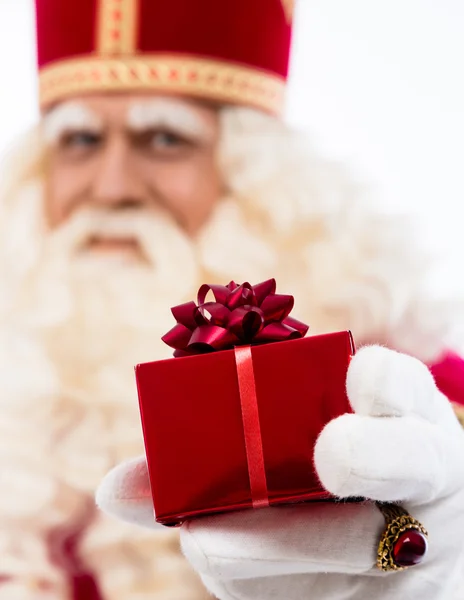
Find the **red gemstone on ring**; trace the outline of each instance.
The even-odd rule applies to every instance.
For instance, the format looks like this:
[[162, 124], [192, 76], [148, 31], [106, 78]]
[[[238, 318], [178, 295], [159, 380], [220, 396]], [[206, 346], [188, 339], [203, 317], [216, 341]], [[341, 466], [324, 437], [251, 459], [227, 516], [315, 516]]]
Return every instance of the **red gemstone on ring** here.
[[419, 531], [414, 529], [410, 529], [401, 534], [395, 544], [392, 553], [393, 559], [398, 566], [403, 567], [409, 567], [419, 564], [427, 553], [428, 545], [427, 537]]

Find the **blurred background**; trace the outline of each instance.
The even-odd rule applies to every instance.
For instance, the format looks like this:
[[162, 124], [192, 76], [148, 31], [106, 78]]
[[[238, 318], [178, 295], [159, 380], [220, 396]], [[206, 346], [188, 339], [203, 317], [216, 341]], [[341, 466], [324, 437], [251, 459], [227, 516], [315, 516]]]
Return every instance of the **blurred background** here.
[[[464, 180], [462, 173], [464, 162], [464, 80], [462, 76], [464, 8], [463, 0], [391, 0], [387, 3], [366, 0], [299, 0], [287, 118], [293, 123], [311, 132], [315, 143], [328, 155], [346, 162], [358, 177], [373, 185], [376, 193], [385, 197], [392, 209], [418, 209], [430, 236], [453, 247], [462, 248], [461, 220], [464, 215]], [[0, 153], [4, 152], [12, 140], [37, 119], [37, 107], [32, 0], [0, 0]]]

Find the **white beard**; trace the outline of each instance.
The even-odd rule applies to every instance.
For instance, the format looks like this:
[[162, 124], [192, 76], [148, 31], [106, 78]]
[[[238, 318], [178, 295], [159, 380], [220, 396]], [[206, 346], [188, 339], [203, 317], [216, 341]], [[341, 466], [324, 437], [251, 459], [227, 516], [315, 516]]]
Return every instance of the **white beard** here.
[[[22, 280], [9, 319], [48, 337], [60, 337], [60, 347], [55, 358], [60, 363], [69, 351], [75, 360], [81, 353], [102, 360], [118, 353], [121, 349], [115, 348], [115, 338], [137, 335], [151, 340], [151, 346], [156, 348], [160, 331], [169, 327], [169, 307], [189, 298], [194, 291], [198, 277], [193, 245], [166, 214], [160, 211], [153, 214], [147, 211], [114, 213], [107, 211], [86, 210], [79, 213], [57, 231], [46, 236], [36, 260]], [[101, 235], [135, 239], [143, 257], [136, 258], [121, 254], [105, 254], [85, 249], [90, 238]], [[128, 338], [124, 345], [127, 351]]]
[[[175, 324], [169, 307], [193, 297], [199, 276], [191, 242], [164, 213], [132, 213], [114, 214], [87, 210], [78, 214], [56, 232], [45, 236], [34, 261], [18, 283], [14, 302], [0, 330], [0, 378], [4, 384], [1, 399], [4, 415], [12, 415], [15, 430], [29, 422], [34, 424], [34, 452], [55, 445], [52, 464], [60, 479], [75, 489], [91, 494], [104, 474], [115, 462], [144, 451], [133, 368], [137, 363], [170, 357], [173, 351], [161, 342], [161, 336]], [[103, 234], [135, 239], [145, 260], [82, 250], [89, 237]], [[3, 508], [16, 514], [20, 509], [16, 498], [13, 506]], [[38, 485], [37, 489], [46, 490], [46, 483]]]
[[[93, 298], [109, 293], [124, 292], [113, 297], [113, 302], [126, 301], [124, 297], [133, 296], [152, 307], [157, 301], [161, 304], [181, 298], [190, 291], [197, 278], [192, 243], [177, 227], [169, 216], [161, 211], [123, 211], [120, 215], [114, 211], [85, 210], [78, 213], [68, 222], [55, 232], [45, 236], [35, 264], [24, 279], [22, 287], [29, 293], [28, 287], [32, 285], [34, 313], [39, 307], [47, 311], [52, 322], [69, 317], [80, 308], [81, 303], [86, 306], [88, 294]], [[114, 253], [101, 253], [86, 248], [90, 238], [100, 236], [135, 239], [143, 258], [132, 258], [124, 254]], [[47, 294], [59, 293], [59, 300], [67, 294], [66, 315], [62, 313], [63, 308], [50, 296], [51, 304], [43, 306], [37, 301], [49, 287]], [[132, 316], [124, 311], [120, 315], [123, 322], [127, 316], [131, 320]], [[155, 294], [151, 297], [147, 297], [145, 290]], [[35, 319], [41, 319], [37, 313]]]

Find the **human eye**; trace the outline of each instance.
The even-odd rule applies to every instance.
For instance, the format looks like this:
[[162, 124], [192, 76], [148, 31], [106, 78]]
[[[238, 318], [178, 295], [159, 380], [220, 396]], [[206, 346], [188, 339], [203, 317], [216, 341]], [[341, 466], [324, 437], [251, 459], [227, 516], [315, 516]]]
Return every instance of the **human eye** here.
[[157, 129], [144, 132], [139, 135], [136, 144], [144, 150], [161, 158], [168, 158], [173, 157], [187, 153], [196, 144], [190, 138], [171, 129]]
[[158, 131], [153, 134], [152, 139], [152, 146], [155, 148], [176, 148], [187, 144], [187, 140], [178, 134], [170, 131]]
[[92, 149], [98, 146], [101, 141], [101, 136], [97, 133], [90, 131], [80, 130], [82, 131], [73, 131], [65, 132], [61, 138], [59, 146], [63, 149], [73, 151], [79, 151]]

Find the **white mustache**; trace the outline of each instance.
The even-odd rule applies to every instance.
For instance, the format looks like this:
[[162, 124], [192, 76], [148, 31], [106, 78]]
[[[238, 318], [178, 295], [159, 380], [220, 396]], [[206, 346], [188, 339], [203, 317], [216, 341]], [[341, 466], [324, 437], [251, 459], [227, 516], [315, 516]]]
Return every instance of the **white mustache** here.
[[71, 218], [69, 222], [62, 226], [50, 236], [50, 252], [56, 251], [73, 253], [84, 248], [93, 238], [108, 238], [125, 239], [130, 238], [139, 243], [143, 250], [147, 244], [153, 243], [153, 238], [161, 227], [169, 226], [173, 228], [173, 221], [165, 214], [160, 211], [155, 212], [141, 209], [115, 211], [89, 209], [81, 211]]
[[[78, 212], [67, 222], [49, 235], [40, 261], [45, 265], [50, 274], [58, 279], [67, 278], [70, 267], [83, 268], [85, 272], [100, 272], [106, 276], [108, 264], [121, 265], [119, 256], [101, 256], [86, 250], [90, 250], [90, 244], [95, 238], [132, 239], [139, 245], [140, 261], [126, 263], [132, 271], [136, 267], [150, 271], [150, 277], [161, 285], [171, 286], [176, 279], [175, 272], [181, 280], [175, 284], [190, 287], [195, 279], [198, 268], [194, 242], [177, 224], [169, 213], [161, 209], [135, 209], [105, 210], [86, 209]], [[113, 275], [120, 273], [120, 269], [110, 269]]]
[[[161, 306], [171, 306], [188, 294], [194, 293], [198, 274], [198, 264], [193, 241], [177, 225], [170, 215], [157, 210], [127, 209], [117, 211], [88, 209], [77, 212], [65, 223], [44, 237], [42, 249], [36, 257], [36, 262], [29, 272], [30, 278], [26, 285], [30, 286], [27, 296], [35, 299], [31, 319], [40, 326], [62, 322], [69, 318], [74, 309], [89, 311], [86, 318], [92, 318], [102, 310], [102, 303], [108, 302], [108, 319], [117, 314], [116, 322], [144, 323], [148, 314], [150, 324], [156, 320], [151, 308], [162, 300]], [[93, 252], [89, 242], [96, 238], [131, 239], [138, 243], [140, 256], [130, 256]]]

